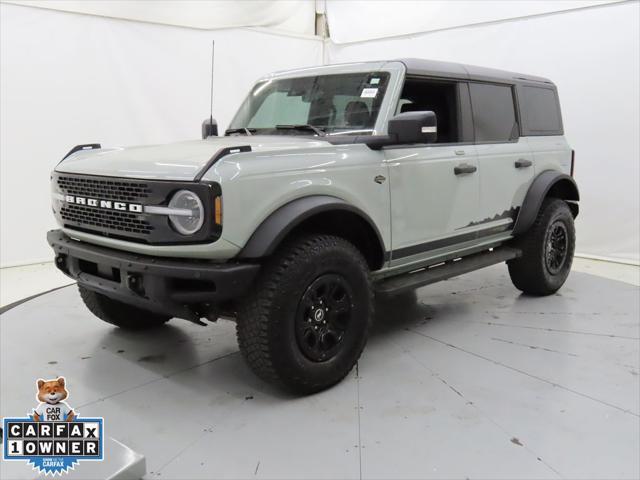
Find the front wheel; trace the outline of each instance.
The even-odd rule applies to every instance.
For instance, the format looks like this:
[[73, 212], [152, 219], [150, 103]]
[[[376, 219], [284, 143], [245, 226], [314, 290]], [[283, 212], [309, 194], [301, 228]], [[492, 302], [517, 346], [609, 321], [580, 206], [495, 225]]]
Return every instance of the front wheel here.
[[296, 239], [286, 244], [270, 258], [251, 295], [242, 302], [238, 309], [237, 334], [240, 350], [252, 370], [264, 380], [282, 385], [293, 392], [307, 394], [325, 389], [341, 381], [355, 365], [365, 345], [373, 313], [373, 294], [367, 264], [362, 255], [352, 244], [341, 238], [328, 235], [308, 235]]
[[519, 241], [519, 246], [522, 250], [522, 257], [508, 262], [509, 273], [514, 286], [525, 293], [535, 295], [549, 295], [557, 291], [565, 282], [570, 272], [575, 248], [575, 231], [573, 217], [567, 203], [560, 199], [550, 198], [544, 201], [534, 224]]

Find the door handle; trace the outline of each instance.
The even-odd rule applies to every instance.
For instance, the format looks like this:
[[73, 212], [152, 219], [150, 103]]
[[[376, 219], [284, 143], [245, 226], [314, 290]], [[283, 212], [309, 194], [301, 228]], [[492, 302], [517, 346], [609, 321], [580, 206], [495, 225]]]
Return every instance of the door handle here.
[[526, 168], [531, 166], [532, 164], [533, 163], [529, 160], [525, 159], [517, 159], [519, 160], [515, 161], [515, 168]]
[[464, 155], [467, 153], [463, 150], [456, 150], [454, 151], [455, 155]]
[[374, 181], [379, 184], [382, 184], [386, 179], [386, 177], [382, 175], [376, 175], [378, 176], [374, 177]]
[[468, 174], [473, 173], [477, 171], [477, 167], [473, 165], [464, 164], [460, 164], [460, 165], [454, 167], [454, 171], [455, 175]]

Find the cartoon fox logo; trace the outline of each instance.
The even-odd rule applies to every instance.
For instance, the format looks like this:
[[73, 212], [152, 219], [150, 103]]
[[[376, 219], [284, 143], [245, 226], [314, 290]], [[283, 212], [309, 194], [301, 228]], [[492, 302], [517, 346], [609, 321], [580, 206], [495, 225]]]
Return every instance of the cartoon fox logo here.
[[37, 379], [37, 385], [38, 389], [36, 397], [40, 402], [33, 412], [33, 417], [34, 421], [63, 421], [72, 422], [76, 415], [72, 408], [64, 401], [69, 394], [65, 386], [65, 377], [58, 377], [57, 379], [49, 380]]

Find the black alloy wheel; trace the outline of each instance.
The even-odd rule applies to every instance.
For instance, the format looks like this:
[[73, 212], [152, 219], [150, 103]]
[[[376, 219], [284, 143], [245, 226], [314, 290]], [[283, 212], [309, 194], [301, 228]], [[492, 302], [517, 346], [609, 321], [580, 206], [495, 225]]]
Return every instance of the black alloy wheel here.
[[352, 309], [352, 293], [351, 288], [342, 276], [335, 274], [325, 274], [316, 279], [306, 290], [299, 304], [296, 316], [296, 337], [300, 349], [307, 358], [316, 362], [326, 361], [334, 357], [339, 350], [341, 344], [348, 332], [350, 324]]
[[558, 273], [562, 268], [567, 257], [568, 245], [568, 233], [565, 225], [562, 221], [556, 220], [550, 227], [547, 233], [547, 238], [545, 244], [545, 259], [546, 267], [551, 274], [554, 275]]

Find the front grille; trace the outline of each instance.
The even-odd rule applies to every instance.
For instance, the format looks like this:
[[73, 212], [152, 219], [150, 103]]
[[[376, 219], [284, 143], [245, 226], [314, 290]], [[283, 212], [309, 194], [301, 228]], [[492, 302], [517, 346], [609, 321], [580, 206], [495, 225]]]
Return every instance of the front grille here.
[[147, 221], [143, 215], [134, 213], [93, 208], [85, 206], [72, 204], [67, 204], [61, 208], [61, 217], [65, 222], [78, 224], [87, 227], [92, 227], [100, 229], [110, 229], [124, 234], [130, 233], [149, 235], [155, 228]]
[[[59, 223], [66, 228], [93, 234], [135, 242], [161, 245], [212, 242], [221, 235], [221, 227], [213, 222], [213, 208], [215, 196], [221, 195], [219, 184], [209, 183], [133, 179], [95, 176], [54, 172], [52, 178], [55, 193], [61, 194], [62, 198], [53, 202], [54, 213]], [[120, 210], [100, 206], [102, 201], [114, 203], [123, 202], [128, 205], [155, 206], [167, 206], [172, 196], [181, 189], [188, 189], [199, 195], [204, 207], [205, 221], [201, 231], [191, 236], [182, 236], [171, 227], [168, 216], [132, 211], [128, 208]], [[73, 203], [66, 201], [66, 195], [85, 198], [85, 203]], [[91, 198], [95, 204], [86, 203]]]
[[151, 195], [151, 189], [147, 183], [143, 183], [111, 179], [101, 179], [85, 177], [78, 177], [64, 176], [60, 175], [57, 179], [58, 188], [62, 191], [69, 194], [93, 198], [108, 199], [116, 201], [133, 202], [142, 203]]

